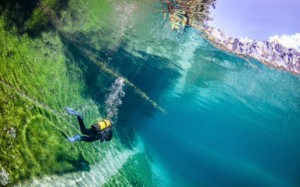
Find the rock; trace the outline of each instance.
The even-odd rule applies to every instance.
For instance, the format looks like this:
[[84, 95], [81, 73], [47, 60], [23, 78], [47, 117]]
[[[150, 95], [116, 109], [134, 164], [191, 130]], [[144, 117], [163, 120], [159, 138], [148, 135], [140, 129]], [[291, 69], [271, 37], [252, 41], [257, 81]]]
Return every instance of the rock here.
[[168, 8], [168, 12], [170, 13], [170, 18], [172, 25], [172, 29], [178, 30], [182, 29], [183, 30], [186, 26], [191, 25], [201, 25], [207, 21], [212, 19], [209, 16], [209, 7], [211, 6], [215, 6], [214, 4], [216, 0], [175, 0], [171, 1], [169, 0], [165, 0], [165, 2]]
[[8, 135], [15, 139], [16, 137], [16, 129], [12, 127], [7, 131], [7, 133]]
[[1, 166], [0, 169], [1, 167], [0, 174], [0, 182], [1, 186], [6, 186], [9, 182], [9, 175]]
[[205, 30], [205, 33], [210, 36], [209, 39], [219, 47], [230, 52], [243, 56], [248, 56], [258, 60], [266, 64], [267, 65], [282, 69], [289, 71], [293, 73], [300, 74], [300, 52], [294, 49], [287, 48], [275, 41], [269, 42], [271, 41], [262, 41], [248, 40], [237, 38], [231, 38], [226, 36], [223, 32], [218, 29], [210, 27], [210, 28]]

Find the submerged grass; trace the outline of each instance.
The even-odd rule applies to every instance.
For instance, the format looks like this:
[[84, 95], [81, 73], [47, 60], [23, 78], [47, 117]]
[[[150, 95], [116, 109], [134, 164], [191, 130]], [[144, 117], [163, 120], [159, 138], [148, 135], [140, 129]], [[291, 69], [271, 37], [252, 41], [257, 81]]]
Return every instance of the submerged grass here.
[[[66, 65], [67, 61], [64, 55], [60, 41], [55, 34], [51, 33], [44, 34], [43, 38], [34, 40], [26, 36], [15, 36], [1, 29], [0, 36], [6, 39], [0, 44], [2, 49], [0, 69], [0, 113], [1, 117], [0, 122], [0, 140], [1, 146], [0, 155], [1, 165], [10, 175], [10, 184], [23, 180], [47, 174], [56, 174], [61, 175], [67, 172], [72, 172], [86, 170], [86, 166], [102, 159], [92, 157], [98, 154], [98, 150], [91, 144], [70, 144], [61, 133], [71, 135], [78, 132], [75, 119], [70, 119], [63, 111], [64, 106], [73, 106], [82, 110], [86, 115], [86, 121], [90, 123], [99, 113], [92, 111], [86, 111], [86, 108], [98, 109], [97, 105], [92, 102], [88, 102], [88, 98], [81, 96], [85, 91], [84, 83], [82, 81], [81, 70], [71, 64]], [[16, 129], [16, 137], [14, 138], [8, 133], [11, 128]], [[109, 147], [103, 146], [101, 151], [105, 152]], [[12, 55], [8, 55], [9, 49], [13, 49]], [[71, 75], [67, 68], [72, 68]], [[49, 35], [52, 35], [52, 39], [48, 41]], [[0, 26], [3, 25], [1, 21]]]
[[[92, 156], [89, 156], [85, 151], [87, 148], [92, 150], [93, 146], [68, 143], [62, 134], [71, 135], [78, 132], [75, 119], [68, 117], [63, 110], [65, 106], [72, 106], [78, 108], [88, 105], [93, 108], [98, 107], [93, 103], [89, 103], [87, 98], [83, 97], [84, 85], [81, 80], [80, 74], [81, 70], [73, 66], [74, 74], [70, 74], [66, 66], [67, 61], [63, 51], [63, 47], [57, 35], [53, 32], [43, 33], [43, 37], [33, 39], [25, 35], [18, 36], [5, 31], [4, 26], [4, 21], [1, 17], [0, 22], [0, 36], [1, 40], [0, 45], [0, 116], [0, 142], [1, 146], [0, 153], [0, 164], [10, 175], [10, 185], [20, 180], [27, 179], [44, 174], [61, 174], [65, 172], [69, 172], [82, 170], [81, 165], [82, 162], [93, 162]], [[100, 113], [96, 111], [86, 118], [87, 121]], [[9, 133], [11, 129], [15, 129], [15, 134]]]
[[[90, 169], [89, 165], [100, 161], [109, 149], [114, 148], [120, 150], [124, 149], [119, 137], [115, 137], [110, 146], [103, 144], [99, 149], [99, 142], [87, 144], [83, 143], [70, 144], [65, 138], [80, 132], [75, 118], [67, 115], [64, 111], [65, 106], [70, 106], [80, 110], [83, 115], [87, 125], [97, 118], [103, 116], [102, 102], [112, 81], [119, 76], [117, 71], [105, 63], [98, 60], [98, 51], [105, 49], [112, 50], [120, 44], [122, 36], [117, 29], [117, 23], [111, 23], [107, 21], [112, 19], [111, 12], [111, 5], [106, 1], [91, 0], [87, 2], [78, 0], [70, 1], [68, 9], [60, 11], [60, 16], [45, 18], [45, 6], [52, 10], [59, 9], [56, 0], [43, 0], [37, 9], [33, 10], [25, 25], [32, 32], [37, 32], [36, 28], [44, 27], [50, 22], [53, 27], [49, 30], [44, 30], [33, 38], [30, 32], [21, 34], [13, 30], [17, 30], [12, 23], [11, 28], [7, 29], [8, 21], [4, 15], [0, 15], [0, 146], [0, 168], [9, 173], [10, 185], [14, 184], [43, 175], [61, 175], [67, 172], [85, 171]], [[130, 171], [136, 171], [134, 160], [146, 160], [141, 156], [137, 156], [124, 166], [120, 173], [106, 184], [114, 184], [117, 177], [122, 174], [125, 183], [132, 184], [144, 184], [144, 180], [141, 175], [131, 175]], [[124, 81], [143, 99], [159, 110], [163, 110], [143, 92], [127, 79]], [[77, 36], [86, 36], [90, 41], [89, 46], [78, 46], [76, 51], [83, 49], [91, 53], [77, 53], [68, 47], [78, 45]], [[64, 41], [63, 35], [70, 35], [73, 40]], [[115, 33], [102, 37], [114, 29]], [[147, 169], [147, 176], [151, 171]]]
[[[150, 163], [145, 153], [138, 153], [127, 160], [127, 162], [119, 169], [118, 173], [111, 177], [109, 181], [103, 185], [105, 186], [103, 187], [108, 187], [121, 186], [125, 183], [130, 184], [133, 186], [157, 186], [157, 181], [156, 176], [153, 175]], [[138, 172], [131, 172], [133, 171], [140, 171]]]

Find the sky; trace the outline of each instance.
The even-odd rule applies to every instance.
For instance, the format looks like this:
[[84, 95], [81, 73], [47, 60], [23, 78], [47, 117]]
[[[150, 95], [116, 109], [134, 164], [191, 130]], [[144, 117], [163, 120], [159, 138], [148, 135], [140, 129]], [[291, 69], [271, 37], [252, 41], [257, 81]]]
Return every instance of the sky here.
[[216, 6], [215, 10], [211, 9], [212, 15], [214, 19], [209, 25], [217, 27], [224, 31], [226, 35], [234, 37], [247, 37], [256, 40], [269, 40], [271, 36], [293, 35], [300, 32], [300, 0], [242, 0], [244, 1], [236, 0], [217, 0]]

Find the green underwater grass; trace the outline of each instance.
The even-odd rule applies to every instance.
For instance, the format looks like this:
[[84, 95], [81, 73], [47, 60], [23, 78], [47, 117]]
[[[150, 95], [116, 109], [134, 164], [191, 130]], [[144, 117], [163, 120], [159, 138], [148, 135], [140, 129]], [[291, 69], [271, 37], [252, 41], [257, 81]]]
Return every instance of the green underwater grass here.
[[[54, 33], [44, 33], [42, 37], [38, 39], [32, 39], [25, 35], [21, 36], [14, 35], [4, 30], [4, 22], [1, 18], [0, 27], [1, 47], [0, 66], [0, 126], [0, 142], [1, 146], [0, 155], [1, 165], [10, 175], [11, 184], [22, 179], [27, 179], [44, 174], [61, 174], [65, 172], [81, 170], [79, 163], [85, 159], [80, 155], [84, 155], [81, 144], [71, 144], [67, 142], [63, 134], [72, 135], [78, 132], [76, 124], [76, 120], [66, 115], [63, 110], [65, 106], [71, 106], [79, 108], [85, 105], [87, 101], [81, 94], [84, 88], [79, 76], [75, 74], [72, 76], [67, 72], [66, 59], [62, 50], [62, 44]], [[11, 136], [8, 132], [12, 128], [16, 130], [16, 137]], [[93, 149], [91, 145], [89, 149]]]
[[[89, 166], [102, 160], [95, 155], [99, 155], [98, 143], [80, 143], [70, 144], [65, 137], [80, 133], [76, 118], [65, 113], [64, 108], [70, 106], [80, 110], [84, 116], [85, 122], [88, 126], [95, 119], [103, 116], [103, 108], [101, 100], [95, 102], [95, 96], [101, 96], [108, 91], [111, 82], [115, 77], [110, 75], [111, 69], [103, 69], [96, 65], [97, 69], [91, 74], [84, 58], [78, 59], [68, 53], [71, 41], [66, 42], [62, 40], [62, 35], [66, 33], [72, 35], [75, 31], [82, 34], [89, 33], [93, 30], [98, 32], [106, 26], [102, 18], [109, 16], [110, 5], [105, 1], [74, 1], [69, 1], [69, 7], [61, 12], [61, 22], [66, 24], [62, 27], [41, 31], [37, 37], [31, 37], [30, 32], [37, 32], [52, 20], [43, 19], [44, 13], [39, 9], [34, 10], [31, 19], [27, 21], [25, 25], [29, 31], [29, 34], [19, 34], [14, 27], [7, 29], [7, 21], [1, 14], [0, 21], [0, 146], [0, 169], [4, 168], [9, 174], [9, 185], [20, 183], [24, 180], [28, 180], [46, 175], [61, 175], [65, 173], [89, 170]], [[139, 166], [135, 168], [134, 161], [142, 159], [143, 163], [147, 163], [143, 157], [144, 153], [132, 158], [123, 167], [120, 172], [106, 183], [109, 187], [120, 177], [131, 184], [143, 184], [146, 174], [150, 180], [151, 173], [148, 167], [144, 176], [136, 175], [131, 172], [138, 171]], [[103, 157], [112, 147], [119, 150], [124, 149], [116, 136], [110, 145], [101, 145], [101, 150]], [[89, 36], [92, 41], [91, 45], [95, 50], [99, 50], [103, 47], [96, 36]], [[96, 87], [99, 91], [92, 90], [87, 84], [87, 75], [94, 77]], [[55, 0], [46, 0], [42, 2], [47, 4], [55, 10], [57, 5]], [[105, 47], [111, 47], [116, 45], [113, 40], [111, 45], [104, 44]], [[11, 129], [15, 130], [15, 137], [10, 133]], [[101, 41], [109, 41], [109, 38], [101, 38]], [[73, 11], [78, 17], [71, 17]], [[145, 182], [151, 184], [152, 180]]]
[[[138, 153], [127, 160], [127, 162], [119, 169], [118, 173], [111, 177], [109, 181], [105, 183], [104, 187], [108, 187], [121, 186], [125, 184], [123, 183], [130, 184], [133, 186], [156, 186], [157, 182], [155, 177], [152, 172], [151, 167], [151, 166], [147, 157], [146, 154], [142, 153]], [[134, 172], [131, 171], [136, 171]]]
[[[65, 106], [71, 106], [77, 108], [85, 107], [95, 111], [83, 112], [88, 113], [85, 119], [87, 123], [100, 114], [97, 110], [98, 106], [94, 103], [89, 101], [91, 98], [85, 96], [86, 89], [83, 81], [82, 71], [68, 60], [64, 52], [63, 44], [56, 32], [50, 31], [43, 32], [40, 37], [32, 38], [27, 35], [17, 35], [5, 30], [5, 20], [1, 16], [0, 25], [0, 36], [1, 40], [0, 45], [1, 50], [0, 53], [0, 113], [1, 117], [0, 122], [0, 140], [1, 148], [0, 153], [1, 167], [5, 169], [10, 175], [10, 184], [14, 184], [17, 181], [47, 174], [62, 174], [66, 172], [78, 171], [82, 170], [81, 165], [82, 162], [93, 163], [95, 159], [91, 153], [96, 151], [92, 145], [76, 144], [71, 144], [67, 142], [64, 135], [70, 136], [79, 132], [77, 125], [76, 119], [68, 116], [63, 111]], [[14, 138], [8, 133], [10, 129], [16, 129], [16, 137]]]

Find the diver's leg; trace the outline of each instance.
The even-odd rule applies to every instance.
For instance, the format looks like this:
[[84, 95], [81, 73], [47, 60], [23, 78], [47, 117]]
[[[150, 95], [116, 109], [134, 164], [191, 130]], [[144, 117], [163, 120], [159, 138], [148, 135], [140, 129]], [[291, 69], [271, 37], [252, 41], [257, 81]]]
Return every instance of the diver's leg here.
[[93, 134], [92, 129], [87, 129], [84, 124], [83, 120], [81, 116], [77, 115], [77, 119], [79, 124], [81, 133], [86, 135], [90, 135]]
[[96, 136], [81, 136], [79, 141], [90, 142], [92, 142], [98, 140]]

